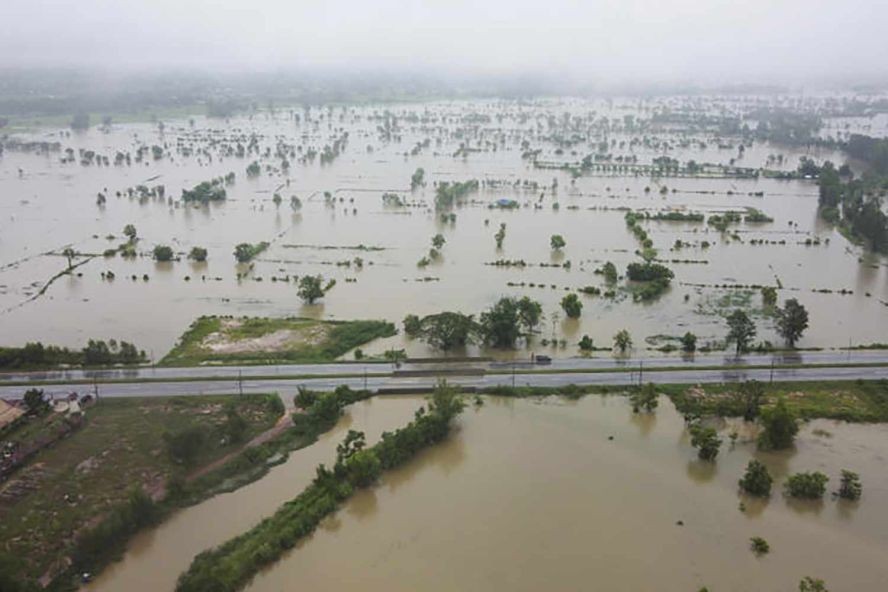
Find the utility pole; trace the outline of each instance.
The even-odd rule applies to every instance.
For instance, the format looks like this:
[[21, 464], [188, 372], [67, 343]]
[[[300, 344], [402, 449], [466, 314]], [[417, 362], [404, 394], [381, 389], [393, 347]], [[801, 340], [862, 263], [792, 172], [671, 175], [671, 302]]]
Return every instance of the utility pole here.
[[243, 397], [243, 386], [242, 375], [242, 371], [240, 368], [238, 371], [238, 377], [239, 395]]
[[515, 364], [514, 359], [511, 364], [512, 370], [512, 387], [514, 390], [515, 386], [516, 378]]
[[643, 361], [639, 360], [639, 386], [642, 386], [643, 382]]
[[771, 362], [770, 375], [769, 383], [772, 384], [773, 384], [774, 367], [774, 361], [772, 358]]
[[365, 364], [364, 368], [363, 377], [363, 387], [366, 392], [367, 389], [367, 368]]

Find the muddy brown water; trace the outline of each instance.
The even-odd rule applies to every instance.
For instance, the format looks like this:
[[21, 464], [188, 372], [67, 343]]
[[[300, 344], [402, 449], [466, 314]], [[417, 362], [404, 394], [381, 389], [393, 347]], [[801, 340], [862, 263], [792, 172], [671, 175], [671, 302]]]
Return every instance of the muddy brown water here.
[[[888, 513], [888, 458], [884, 451], [888, 426], [847, 424], [820, 420], [804, 425], [793, 452], [763, 454], [755, 452], [753, 432], [736, 422], [716, 424], [725, 442], [715, 464], [697, 461], [681, 417], [665, 399], [654, 415], [633, 415], [624, 397], [590, 396], [574, 402], [561, 399], [519, 400], [487, 397], [482, 408], [467, 408], [451, 437], [402, 468], [385, 475], [377, 486], [360, 492], [276, 564], [257, 575], [247, 589], [253, 592], [280, 592], [297, 589], [332, 590], [681, 590], [794, 591], [803, 575], [823, 578], [832, 590], [880, 591], [888, 580]], [[255, 484], [183, 511], [154, 531], [138, 537], [121, 562], [111, 566], [89, 590], [167, 591], [196, 553], [240, 533], [302, 490], [318, 462], [330, 462], [347, 428], [365, 429], [372, 438], [409, 420], [421, 399], [381, 397], [355, 406], [336, 429]], [[842, 467], [860, 472], [865, 489], [861, 502], [787, 500], [778, 491], [788, 473], [819, 469], [830, 476], [829, 491], [835, 490]], [[765, 502], [743, 498], [736, 484], [751, 457], [762, 459], [775, 478], [774, 494]], [[766, 538], [772, 553], [757, 559], [748, 548], [752, 536]], [[731, 446], [726, 434], [738, 431], [737, 445]]]
[[[888, 584], [888, 515], [883, 511], [888, 497], [888, 459], [884, 452], [888, 426], [863, 426], [816, 420], [802, 429], [797, 449], [790, 453], [757, 455], [744, 432], [733, 449], [726, 442], [716, 464], [697, 462], [680, 416], [666, 403], [652, 416], [633, 416], [623, 398], [587, 397], [577, 402], [488, 399], [481, 411], [468, 410], [454, 436], [406, 467], [385, 476], [379, 486], [356, 495], [316, 533], [252, 581], [249, 592], [280, 592], [297, 589], [334, 590], [530, 591], [539, 590], [666, 590], [793, 591], [805, 574], [825, 579], [830, 590], [879, 591]], [[789, 502], [778, 493], [765, 503], [744, 499], [737, 493], [737, 481], [752, 455], [765, 461], [779, 485], [789, 471], [822, 470], [831, 476], [830, 488], [835, 488], [840, 468], [853, 468], [862, 474], [865, 492], [861, 502]], [[752, 536], [763, 536], [771, 545], [771, 554], [757, 559], [748, 547]], [[814, 430], [825, 430], [829, 435], [814, 435]]]
[[[7, 150], [0, 160], [0, 317], [3, 346], [35, 340], [79, 347], [90, 337], [131, 340], [159, 360], [193, 319], [202, 314], [299, 315], [321, 318], [384, 318], [399, 324], [406, 313], [426, 314], [455, 309], [476, 315], [501, 295], [530, 296], [544, 304], [542, 337], [564, 339], [571, 345], [562, 354], [574, 354], [581, 335], [590, 334], [598, 346], [608, 345], [617, 329], [629, 328], [640, 351], [647, 336], [696, 332], [702, 344], [725, 336], [722, 314], [734, 306], [718, 302], [728, 291], [710, 286], [728, 284], [781, 284], [779, 299], [797, 297], [811, 312], [811, 325], [799, 346], [833, 347], [882, 341], [888, 330], [888, 272], [884, 260], [867, 255], [817, 218], [817, 186], [810, 181], [668, 178], [622, 175], [583, 176], [573, 181], [566, 171], [535, 169], [522, 157], [521, 139], [543, 150], [542, 160], [572, 161], [594, 151], [595, 134], [558, 156], [556, 143], [535, 127], [535, 118], [563, 111], [621, 117], [627, 109], [593, 101], [554, 100], [529, 106], [485, 101], [399, 105], [401, 141], [381, 141], [372, 115], [388, 107], [357, 107], [342, 118], [297, 122], [265, 113], [229, 120], [170, 120], [162, 133], [154, 124], [122, 124], [68, 136], [55, 129], [41, 129], [22, 136], [109, 155], [147, 145], [192, 141], [214, 157], [176, 154], [130, 166], [85, 166], [59, 163], [59, 154], [37, 155]], [[676, 275], [672, 289], [655, 303], [585, 297], [581, 319], [566, 320], [558, 304], [568, 289], [604, 285], [594, 270], [609, 259], [623, 272], [639, 245], [624, 225], [622, 208], [652, 211], [675, 209], [711, 213], [754, 206], [774, 218], [773, 223], [736, 226], [740, 240], [726, 240], [704, 224], [643, 222], [663, 258], [702, 261], [670, 264]], [[269, 171], [248, 179], [244, 168], [253, 160], [278, 167], [275, 157], [223, 157], [213, 142], [239, 134], [260, 134], [260, 147], [274, 149], [277, 140], [320, 148], [343, 130], [351, 134], [344, 152], [331, 164], [293, 162], [289, 173]], [[128, 222], [138, 227], [141, 253], [149, 254], [156, 244], [168, 244], [184, 255], [195, 245], [209, 249], [208, 263], [154, 263], [149, 255], [132, 260], [98, 257], [77, 269], [83, 276], [62, 276], [40, 298], [28, 301], [50, 277], [64, 269], [64, 258], [49, 254], [69, 244], [83, 253], [99, 253], [122, 242], [121, 231]], [[547, 188], [539, 210], [533, 207], [541, 192], [508, 187], [482, 190], [456, 211], [456, 224], [443, 223], [430, 207], [393, 208], [382, 205], [382, 192], [393, 191], [429, 207], [434, 201], [434, 182], [472, 179], [558, 181], [557, 192]], [[225, 203], [195, 208], [114, 196], [115, 192], [140, 184], [164, 184], [168, 196], [231, 171], [238, 175]], [[738, 150], [718, 148], [713, 135], [659, 129], [640, 134], [673, 144], [665, 153], [681, 161], [728, 163]], [[736, 163], [742, 166], [766, 166], [768, 155], [785, 154], [784, 169], [794, 169], [802, 154], [842, 162], [842, 155], [831, 151], [805, 152], [756, 142]], [[338, 280], [336, 286], [318, 305], [302, 305], [293, 283], [271, 282], [271, 277], [308, 273]], [[271, 241], [247, 280], [238, 281], [232, 248], [241, 242]], [[423, 344], [400, 335], [363, 348], [367, 354], [404, 346], [413, 355], [429, 354]], [[446, 237], [441, 259], [422, 270], [415, 266], [438, 231]], [[645, 165], [665, 150], [639, 146], [613, 149], [614, 154], [633, 154]], [[361, 246], [381, 246], [384, 251], [322, 250], [287, 245]], [[416, 167], [425, 167], [428, 185], [410, 193], [408, 180]], [[485, 266], [496, 259], [523, 259], [535, 266], [522, 269]], [[759, 338], [777, 341], [771, 318], [758, 318]], [[550, 252], [549, 236], [558, 233], [568, 242], [561, 256]], [[489, 208], [499, 198], [517, 199], [523, 207], [507, 211]], [[460, 118], [476, 112], [493, 116], [491, 124], [464, 123]], [[502, 221], [508, 226], [503, 249], [497, 251], [493, 236]], [[529, 122], [495, 120], [498, 113], [515, 115], [523, 110], [531, 115]], [[465, 142], [482, 149], [463, 158], [452, 155]], [[437, 124], [410, 123], [406, 117], [432, 113]], [[413, 157], [404, 153], [427, 137], [432, 145]], [[707, 141], [707, 148], [679, 146], [682, 137]], [[364, 269], [334, 265], [358, 256], [364, 259]], [[323, 203], [324, 190], [344, 200], [331, 208]], [[290, 195], [299, 195], [304, 207], [297, 213], [289, 208]], [[785, 241], [785, 245], [753, 246], [750, 239]], [[571, 270], [536, 265], [571, 260]], [[608, 138], [628, 142], [634, 134], [613, 132]], [[694, 246], [670, 252], [677, 238]], [[95, 203], [99, 191], [109, 195], [103, 208]], [[275, 190], [284, 198], [279, 208], [271, 200]], [[115, 281], [102, 281], [102, 271], [113, 271]], [[806, 239], [821, 238], [820, 246], [805, 246]]]

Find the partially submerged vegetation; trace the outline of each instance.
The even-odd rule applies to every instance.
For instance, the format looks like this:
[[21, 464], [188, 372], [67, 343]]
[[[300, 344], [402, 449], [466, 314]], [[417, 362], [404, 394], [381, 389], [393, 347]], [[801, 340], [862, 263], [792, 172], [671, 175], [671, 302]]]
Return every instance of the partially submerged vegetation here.
[[144, 351], [138, 349], [132, 343], [112, 339], [108, 341], [91, 339], [83, 349], [77, 350], [51, 345], [45, 345], [40, 342], [28, 343], [21, 347], [0, 347], [0, 370], [40, 370], [74, 366], [92, 367], [116, 365], [133, 365], [146, 362], [147, 357]]
[[337, 450], [337, 458], [332, 470], [321, 464], [311, 485], [272, 515], [247, 532], [214, 549], [202, 553], [195, 558], [190, 567], [178, 580], [176, 590], [182, 592], [216, 590], [233, 591], [242, 588], [260, 569], [273, 563], [315, 529], [322, 519], [333, 512], [358, 489], [373, 485], [384, 472], [407, 462], [421, 451], [447, 437], [451, 422], [462, 411], [463, 403], [458, 394], [444, 384], [439, 384], [426, 407], [420, 408], [412, 422], [396, 431], [383, 433], [380, 443], [367, 448], [364, 433], [351, 431]]

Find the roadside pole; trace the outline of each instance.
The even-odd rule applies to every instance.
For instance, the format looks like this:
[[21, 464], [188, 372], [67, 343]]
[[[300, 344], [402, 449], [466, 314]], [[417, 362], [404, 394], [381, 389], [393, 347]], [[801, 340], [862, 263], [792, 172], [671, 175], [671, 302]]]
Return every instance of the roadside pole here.
[[239, 368], [238, 373], [238, 377], [239, 395], [242, 397], [244, 393], [243, 392], [242, 369], [241, 371]]

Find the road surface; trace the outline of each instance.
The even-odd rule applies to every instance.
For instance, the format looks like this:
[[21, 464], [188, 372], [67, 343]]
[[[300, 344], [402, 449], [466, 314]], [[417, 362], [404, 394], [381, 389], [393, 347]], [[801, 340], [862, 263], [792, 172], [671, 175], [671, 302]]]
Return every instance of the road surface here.
[[[872, 379], [888, 379], [888, 366], [868, 367], [835, 367], [820, 367], [738, 369], [734, 368], [720, 370], [702, 369], [659, 370], [601, 372], [585, 373], [578, 372], [533, 374], [492, 374], [469, 376], [446, 376], [449, 382], [459, 386], [481, 388], [502, 385], [556, 387], [570, 384], [583, 385], [627, 385], [648, 382], [664, 384], [694, 384], [732, 382], [754, 379], [764, 382], [772, 381], [811, 381]], [[382, 389], [394, 389], [402, 392], [432, 387], [438, 379], [435, 375], [415, 377], [371, 376], [365, 377], [328, 377], [305, 379], [279, 378], [246, 378], [241, 382], [229, 380], [197, 380], [185, 382], [109, 383], [97, 385], [100, 396], [116, 397], [213, 394], [238, 393], [260, 393], [277, 392], [286, 398], [295, 394], [299, 386], [321, 390], [328, 390], [344, 384], [353, 388]], [[41, 387], [49, 394], [59, 395], [75, 392], [92, 392], [93, 386], [81, 384], [59, 384]], [[0, 386], [0, 398], [13, 399], [20, 398], [25, 386]]]

